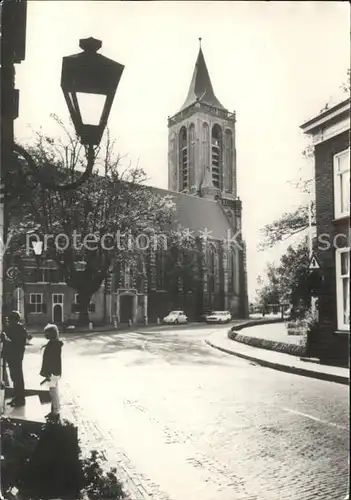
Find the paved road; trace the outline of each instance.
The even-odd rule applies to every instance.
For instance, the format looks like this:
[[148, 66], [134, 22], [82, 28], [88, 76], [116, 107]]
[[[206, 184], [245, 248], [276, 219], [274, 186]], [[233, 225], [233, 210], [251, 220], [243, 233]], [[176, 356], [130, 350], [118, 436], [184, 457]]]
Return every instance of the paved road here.
[[[217, 351], [206, 345], [203, 340], [212, 330], [170, 328], [165, 331], [128, 332], [91, 336], [66, 342], [62, 390], [63, 402], [79, 421], [82, 440], [92, 447], [104, 448], [109, 461], [125, 471], [147, 491], [153, 500], [341, 500], [345, 494], [348, 469], [348, 388], [341, 385], [274, 371]], [[33, 358], [38, 358], [35, 347], [31, 347]]]

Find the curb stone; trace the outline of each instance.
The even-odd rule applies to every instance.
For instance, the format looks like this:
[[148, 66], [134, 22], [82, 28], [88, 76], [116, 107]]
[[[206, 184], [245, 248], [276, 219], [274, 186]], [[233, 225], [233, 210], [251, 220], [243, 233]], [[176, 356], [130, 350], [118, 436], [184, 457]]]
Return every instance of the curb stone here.
[[266, 350], [271, 351], [278, 352], [295, 356], [302, 356], [302, 357], [306, 355], [306, 348], [304, 345], [296, 344], [291, 344], [284, 342], [278, 341], [257, 337], [253, 337], [246, 335], [240, 334], [234, 331], [232, 331], [227, 334], [229, 339], [248, 346]]
[[205, 339], [206, 343], [213, 348], [226, 353], [232, 355], [248, 360], [257, 364], [264, 367], [275, 369], [275, 370], [285, 372], [317, 379], [327, 381], [333, 382], [345, 385], [349, 385], [349, 378], [341, 375], [331, 374], [322, 372], [318, 372], [311, 370], [303, 368], [295, 367], [291, 365], [285, 365], [278, 363], [260, 359], [254, 356], [249, 355], [241, 353], [215, 345], [209, 340]]

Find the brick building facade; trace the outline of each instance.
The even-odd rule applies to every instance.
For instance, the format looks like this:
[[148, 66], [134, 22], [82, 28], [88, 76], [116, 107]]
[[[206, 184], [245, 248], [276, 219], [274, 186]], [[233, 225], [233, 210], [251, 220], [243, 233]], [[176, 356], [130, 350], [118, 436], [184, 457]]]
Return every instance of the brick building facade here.
[[347, 99], [305, 123], [301, 127], [304, 133], [311, 136], [314, 146], [315, 174], [316, 213], [317, 239], [318, 243], [316, 253], [321, 267], [320, 271], [323, 277], [323, 283], [318, 297], [319, 311], [319, 330], [311, 340], [311, 355], [327, 360], [340, 360], [347, 362], [349, 350], [350, 319], [349, 315], [350, 309], [350, 160], [350, 99]]

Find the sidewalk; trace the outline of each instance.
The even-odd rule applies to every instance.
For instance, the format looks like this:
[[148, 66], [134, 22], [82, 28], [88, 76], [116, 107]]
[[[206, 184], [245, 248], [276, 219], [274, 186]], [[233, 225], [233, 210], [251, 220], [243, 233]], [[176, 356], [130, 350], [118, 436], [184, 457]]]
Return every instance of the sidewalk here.
[[[61, 335], [71, 335], [91, 333], [101, 333], [111, 331], [123, 331], [133, 329], [149, 328], [153, 328], [156, 326], [162, 326], [155, 323], [151, 323], [147, 325], [143, 324], [133, 324], [131, 327], [127, 324], [121, 324], [116, 328], [111, 324], [94, 326], [92, 330], [89, 329], [89, 327], [77, 327], [73, 330], [68, 330], [64, 331], [60, 328]], [[32, 335], [39, 335], [43, 336], [44, 334], [43, 332], [44, 326], [35, 326], [27, 325], [26, 328], [27, 332]]]
[[[84, 457], [88, 456], [91, 450], [97, 450], [102, 453], [106, 465], [116, 467], [118, 479], [122, 482], [125, 490], [131, 500], [146, 500], [154, 497], [153, 493], [155, 486], [138, 471], [128, 457], [125, 451], [119, 447], [119, 444], [108, 438], [98, 422], [87, 413], [86, 409], [81, 403], [80, 395], [72, 387], [69, 380], [64, 378], [60, 383], [61, 418], [74, 424], [78, 429], [80, 448]], [[13, 408], [6, 405], [5, 413], [2, 418], [9, 418], [15, 422], [26, 422], [30, 430], [37, 432], [46, 421], [45, 416], [51, 409], [51, 403], [41, 403], [38, 396], [26, 396], [26, 406], [19, 408]], [[36, 353], [28, 353], [25, 358], [24, 365], [26, 387], [39, 388], [40, 378], [39, 373], [41, 362], [41, 356]], [[157, 500], [169, 500], [171, 499], [161, 496], [157, 496]], [[97, 404], [103, 404], [100, 400]]]
[[[176, 325], [172, 324], [167, 324], [160, 321], [160, 323], [155, 322], [151, 322], [146, 325], [142, 323], [135, 323], [130, 326], [127, 323], [119, 324], [117, 328], [112, 325], [114, 324], [98, 325], [94, 326], [92, 330], [87, 327], [81, 327], [77, 326], [73, 331], [64, 331], [60, 328], [61, 335], [66, 335], [71, 336], [79, 334], [96, 333], [100, 333], [113, 331], [117, 332], [122, 331], [146, 329], [153, 329], [157, 327], [162, 328], [169, 328], [174, 327], [178, 328], [187, 327], [213, 327], [213, 324], [209, 324], [203, 321], [189, 321], [188, 323]], [[250, 316], [250, 318], [244, 319], [233, 319], [231, 325], [247, 324], [252, 322], [257, 324], [270, 322], [281, 321], [279, 316], [270, 315], [265, 317], [258, 317]], [[25, 325], [27, 332], [33, 335], [38, 335], [43, 336], [44, 325]]]
[[[116, 333], [116, 334], [130, 331], [135, 332], [142, 330], [162, 330], [166, 331], [169, 329], [187, 329], [206, 328], [211, 329], [219, 325], [195, 321], [177, 325], [162, 323], [149, 323], [148, 325], [140, 324], [134, 324], [130, 326], [126, 324], [120, 325], [116, 328], [111, 324], [102, 326], [97, 326], [90, 330], [87, 328], [77, 328], [71, 331], [60, 331], [60, 336], [69, 339], [77, 338], [81, 336], [97, 335], [105, 333]], [[35, 327], [28, 326], [25, 330], [34, 337], [44, 338], [43, 328]], [[243, 324], [245, 325], [256, 320], [246, 319], [235, 319], [230, 324], [231, 326], [235, 326]]]
[[208, 337], [205, 341], [210, 346], [226, 353], [240, 357], [256, 363], [263, 366], [286, 372], [304, 376], [338, 383], [348, 385], [349, 383], [349, 370], [345, 368], [323, 365], [301, 360], [299, 357], [291, 355], [246, 345], [235, 341], [228, 338], [228, 332], [224, 330], [216, 332]]

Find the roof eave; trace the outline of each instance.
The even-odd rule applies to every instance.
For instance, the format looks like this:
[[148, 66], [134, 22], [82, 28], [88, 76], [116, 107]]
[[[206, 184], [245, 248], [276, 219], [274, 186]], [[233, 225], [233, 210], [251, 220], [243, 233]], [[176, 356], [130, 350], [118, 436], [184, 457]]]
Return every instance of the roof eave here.
[[300, 127], [305, 134], [310, 134], [314, 132], [331, 121], [342, 118], [346, 115], [350, 113], [350, 97], [327, 110], [304, 123]]

